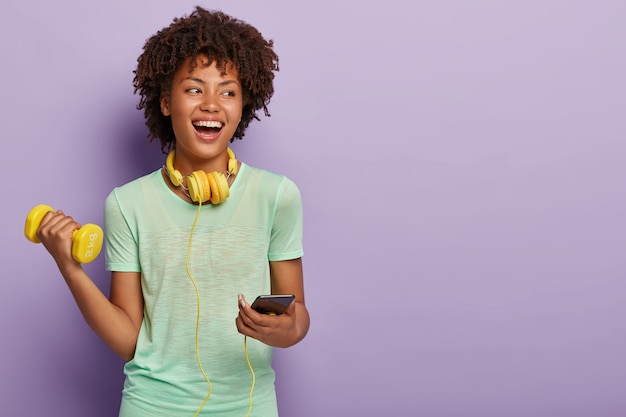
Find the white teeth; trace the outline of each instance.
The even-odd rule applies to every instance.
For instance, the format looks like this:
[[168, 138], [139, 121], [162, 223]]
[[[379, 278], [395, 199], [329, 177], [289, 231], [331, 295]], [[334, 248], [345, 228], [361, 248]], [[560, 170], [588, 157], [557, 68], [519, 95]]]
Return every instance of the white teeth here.
[[218, 121], [197, 121], [192, 123], [194, 126], [210, 128], [222, 128], [222, 123]]

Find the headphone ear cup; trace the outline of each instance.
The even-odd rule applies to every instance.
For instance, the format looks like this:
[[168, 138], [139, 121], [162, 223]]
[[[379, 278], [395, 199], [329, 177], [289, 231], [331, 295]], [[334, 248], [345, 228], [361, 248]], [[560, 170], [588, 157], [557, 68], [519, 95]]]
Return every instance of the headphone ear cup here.
[[229, 188], [228, 183], [225, 177], [222, 173], [216, 172], [211, 172], [206, 175], [208, 179], [210, 185], [211, 191], [211, 195], [210, 200], [212, 204], [218, 204], [224, 202], [229, 196]]
[[187, 182], [190, 198], [195, 202], [205, 202], [211, 198], [211, 188], [209, 180], [208, 175], [202, 171], [195, 171], [187, 178]]
[[234, 153], [230, 147], [229, 148], [228, 146], [227, 151], [229, 157], [228, 166], [228, 170], [231, 174], [235, 175], [238, 173], [239, 165], [238, 167], [238, 162]]
[[175, 152], [173, 149], [168, 155], [166, 161], [166, 171], [171, 181], [174, 186], [179, 186], [182, 182], [183, 178], [181, 173], [173, 167], [173, 161], [175, 156]]

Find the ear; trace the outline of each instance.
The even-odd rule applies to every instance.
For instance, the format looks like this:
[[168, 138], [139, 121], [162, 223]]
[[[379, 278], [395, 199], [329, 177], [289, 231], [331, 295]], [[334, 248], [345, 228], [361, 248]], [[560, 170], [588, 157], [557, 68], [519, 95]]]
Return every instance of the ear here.
[[162, 95], [160, 99], [160, 105], [161, 111], [164, 116], [170, 116], [170, 112], [168, 98], [166, 95]]

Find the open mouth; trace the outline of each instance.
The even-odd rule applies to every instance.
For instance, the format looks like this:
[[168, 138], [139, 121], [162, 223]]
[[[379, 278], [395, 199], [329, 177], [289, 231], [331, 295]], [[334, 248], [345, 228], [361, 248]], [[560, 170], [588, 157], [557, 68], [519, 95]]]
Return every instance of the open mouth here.
[[203, 135], [209, 135], [216, 134], [220, 132], [223, 126], [222, 122], [216, 121], [193, 121], [193, 125], [197, 132]]

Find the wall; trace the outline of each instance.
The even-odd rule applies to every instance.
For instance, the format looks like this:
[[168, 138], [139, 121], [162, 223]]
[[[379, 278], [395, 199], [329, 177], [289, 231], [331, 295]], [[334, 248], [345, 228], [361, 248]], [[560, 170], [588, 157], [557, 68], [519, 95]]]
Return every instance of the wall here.
[[[625, 141], [626, 6], [621, 1], [355, 1], [280, 2], [275, 0], [205, 3], [253, 23], [275, 42], [281, 61], [270, 117], [252, 125], [245, 140], [234, 145], [239, 157], [250, 164], [287, 174], [300, 185], [305, 205], [305, 280], [312, 325], [309, 336], [298, 346], [276, 352], [280, 406], [284, 417], [382, 416], [403, 415], [435, 417], [614, 417], [626, 415], [626, 364], [624, 250], [626, 246]], [[102, 223], [102, 203], [111, 188], [157, 168], [165, 161], [157, 144], [146, 145], [146, 131], [132, 91], [132, 71], [145, 39], [177, 16], [190, 12], [196, 1], [30, 1], [4, 0], [0, 17], [2, 117], [0, 133], [6, 153], [4, 160], [0, 297], [1, 365], [0, 415], [64, 417], [116, 415], [122, 381], [122, 364], [85, 325], [49, 254], [23, 237], [24, 218], [31, 207], [42, 202], [65, 210], [81, 222]], [[109, 288], [101, 257], [85, 267], [104, 292]]]

